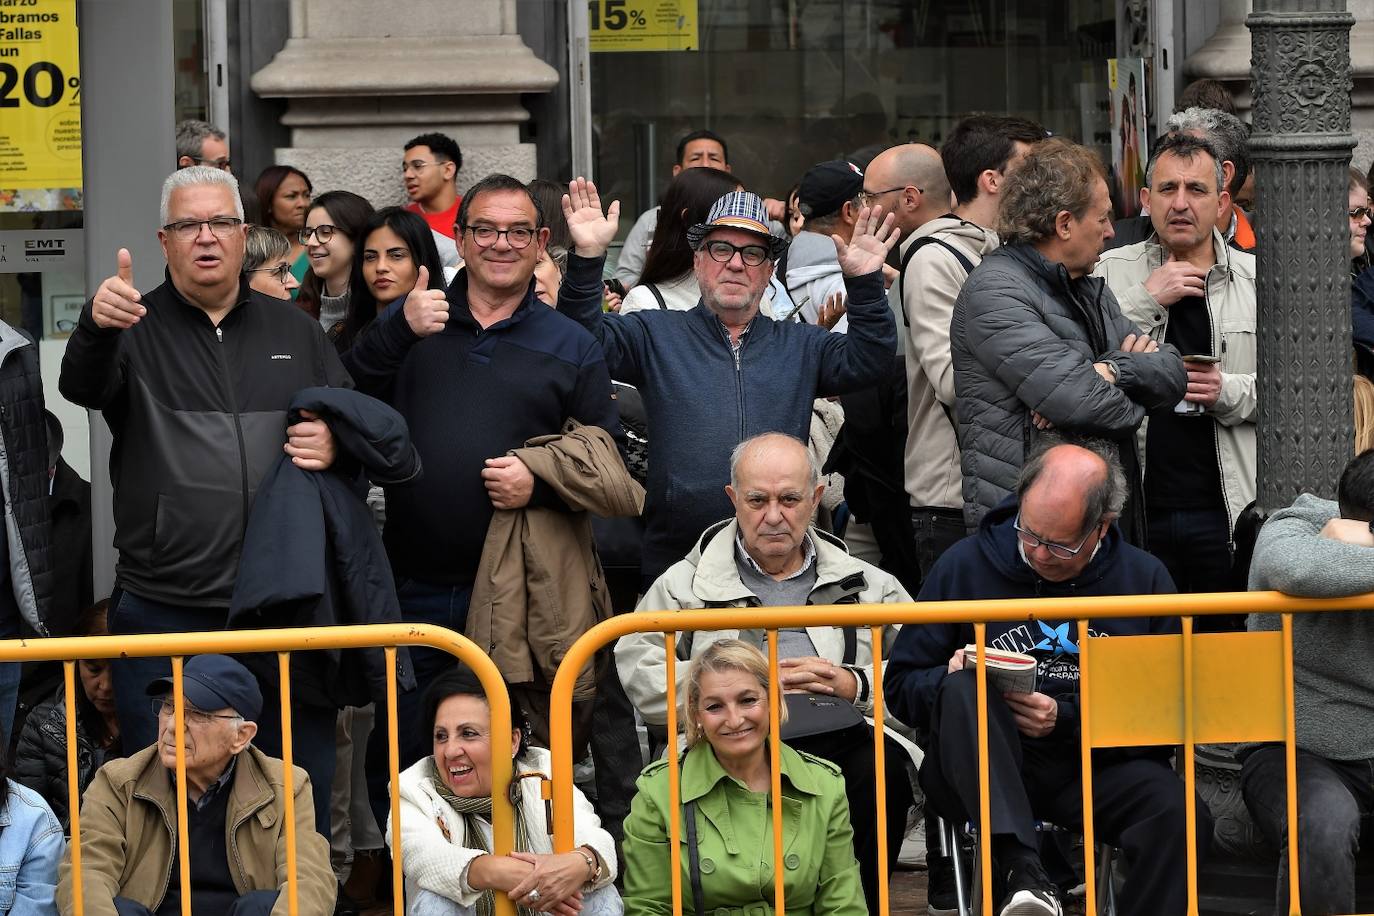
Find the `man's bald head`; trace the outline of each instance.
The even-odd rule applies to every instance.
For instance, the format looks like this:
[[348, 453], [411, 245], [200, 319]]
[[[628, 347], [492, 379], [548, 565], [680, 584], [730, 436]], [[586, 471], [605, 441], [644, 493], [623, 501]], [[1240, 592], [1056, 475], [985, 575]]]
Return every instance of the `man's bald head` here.
[[737, 447], [731, 456], [731, 483], [725, 490], [735, 508], [739, 539], [745, 550], [765, 572], [777, 578], [786, 577], [801, 567], [807, 528], [824, 487], [819, 481], [819, 469], [805, 445], [797, 439], [781, 433], [768, 433], [748, 439]]
[[1060, 444], [1045, 451], [1042, 464], [1021, 497], [1023, 503], [1051, 505], [1054, 511], [1072, 520], [1077, 519], [1078, 532], [1099, 520], [1085, 513], [1089, 494], [1103, 486], [1108, 480], [1108, 466], [1100, 456], [1076, 445]]
[[951, 205], [950, 188], [939, 152], [929, 145], [918, 143], [909, 143], [889, 148], [874, 158], [865, 171], [864, 189], [870, 194], [867, 203], [883, 205], [884, 211], [896, 212], [898, 226], [905, 236], [929, 220], [948, 211]]
[[[1052, 436], [1024, 467], [1017, 488], [1021, 549], [1027, 561], [1041, 577], [1053, 582], [1075, 578], [1087, 567], [1100, 540], [1124, 506], [1127, 488], [1125, 476], [1113, 445], [1095, 440], [1068, 441]], [[1058, 547], [1077, 551], [1070, 557], [1054, 556]]]
[[810, 488], [816, 486], [820, 480], [820, 470], [807, 447], [795, 437], [783, 433], [771, 432], [755, 436], [739, 444], [732, 453], [730, 463], [731, 484], [738, 489], [742, 478], [747, 476], [758, 466], [793, 469], [804, 475]]

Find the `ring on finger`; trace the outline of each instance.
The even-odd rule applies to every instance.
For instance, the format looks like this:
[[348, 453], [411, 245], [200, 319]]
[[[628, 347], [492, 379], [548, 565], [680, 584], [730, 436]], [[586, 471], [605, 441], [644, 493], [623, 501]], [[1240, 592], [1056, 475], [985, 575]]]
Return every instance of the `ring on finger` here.
[[525, 899], [532, 901], [537, 901], [541, 898], [541, 894], [537, 888], [535, 888], [530, 890]]

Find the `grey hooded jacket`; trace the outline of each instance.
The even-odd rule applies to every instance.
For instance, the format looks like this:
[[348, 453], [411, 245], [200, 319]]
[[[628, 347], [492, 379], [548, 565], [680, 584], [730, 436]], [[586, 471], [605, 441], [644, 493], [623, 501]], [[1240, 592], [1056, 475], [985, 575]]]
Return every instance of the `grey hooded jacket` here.
[[0, 321], [0, 489], [3, 493], [4, 517], [8, 547], [7, 563], [14, 600], [25, 624], [41, 636], [63, 634], [49, 634], [53, 583], [48, 496], [47, 431], [37, 346], [26, 334]]
[[[1119, 349], [1126, 335], [1143, 333], [1123, 316], [1116, 300], [1100, 278], [1087, 276], [1071, 279], [1064, 265], [1048, 261], [1032, 244], [1013, 243], [988, 254], [970, 276], [955, 302], [951, 332], [965, 520], [971, 527], [1010, 493], [1037, 434], [1031, 415], [1034, 410], [1058, 431], [1105, 438], [1117, 442], [1132, 490], [1129, 503], [1139, 507], [1140, 480], [1133, 435], [1148, 411], [1172, 405], [1183, 397], [1187, 374], [1177, 350], [1165, 343], [1154, 353], [1127, 353]], [[1143, 542], [1143, 519], [1128, 514], [1121, 527], [1131, 544]], [[1093, 365], [1106, 360], [1116, 365], [1116, 384], [1108, 383]]]

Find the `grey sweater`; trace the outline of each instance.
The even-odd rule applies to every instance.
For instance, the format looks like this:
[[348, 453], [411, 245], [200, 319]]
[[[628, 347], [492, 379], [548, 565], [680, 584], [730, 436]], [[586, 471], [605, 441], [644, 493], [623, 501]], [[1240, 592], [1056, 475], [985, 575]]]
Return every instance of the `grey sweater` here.
[[[1374, 612], [1364, 611], [1294, 614], [1295, 715], [1299, 748], [1335, 760], [1374, 759], [1374, 666], [1369, 663], [1374, 640]], [[1374, 591], [1374, 550], [1322, 537], [1319, 532], [1328, 520], [1339, 516], [1337, 503], [1302, 493], [1292, 506], [1279, 511], [1263, 526], [1256, 544], [1249, 579], [1250, 590], [1275, 589], [1290, 595], [1315, 598], [1340, 597]], [[1281, 626], [1278, 614], [1251, 614], [1249, 630], [1278, 630]]]

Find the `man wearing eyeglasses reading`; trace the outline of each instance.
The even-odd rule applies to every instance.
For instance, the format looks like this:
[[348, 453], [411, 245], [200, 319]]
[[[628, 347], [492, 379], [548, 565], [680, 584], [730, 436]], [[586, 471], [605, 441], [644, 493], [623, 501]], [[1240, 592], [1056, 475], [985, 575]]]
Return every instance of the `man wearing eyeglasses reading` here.
[[[336, 445], [325, 422], [312, 418], [287, 426], [287, 407], [298, 390], [315, 386], [352, 385], [318, 323], [290, 303], [253, 290], [243, 270], [246, 240], [237, 181], [231, 173], [196, 165], [171, 174], [163, 185], [159, 238], [166, 260], [166, 280], [146, 293], [134, 286], [132, 258], [126, 249], [118, 250], [116, 274], [104, 280], [83, 310], [63, 358], [59, 387], [66, 399], [103, 414], [112, 432], [111, 474], [114, 491], [117, 602], [111, 606], [108, 623], [111, 634], [219, 630], [225, 627], [245, 526], [258, 483], [284, 450], [299, 468], [322, 472], [333, 465]], [[152, 743], [158, 726], [142, 692], [147, 682], [171, 670], [166, 657], [115, 660], [114, 685], [124, 747], [129, 754]], [[327, 795], [333, 774], [333, 710], [321, 722], [324, 747], [299, 739], [309, 717], [296, 722], [298, 758]]]
[[[1129, 488], [1115, 445], [1102, 440], [1072, 439], [1050, 433], [1023, 467], [1013, 495], [982, 517], [977, 532], [946, 550], [924, 581], [917, 601], [968, 600], [1173, 593], [1174, 587], [1161, 561], [1126, 542], [1116, 524]], [[1076, 622], [1034, 618], [987, 625], [986, 648], [1029, 655], [1035, 659], [1035, 690], [1028, 693], [997, 692], [989, 672], [987, 714], [994, 894], [1000, 916], [1060, 916], [1060, 892], [1041, 863], [1037, 819], [1076, 829], [1083, 823], [1079, 735], [1079, 637]], [[977, 676], [963, 650], [975, 641], [972, 624], [905, 625], [897, 636], [883, 679], [890, 712], [928, 736], [919, 776], [929, 806], [950, 822], [979, 823]], [[1173, 747], [1097, 750], [1093, 757], [1094, 824], [1098, 835], [1121, 850], [1129, 869], [1118, 903], [1121, 916], [1182, 916], [1188, 909], [1184, 785], [1169, 765]], [[1179, 632], [1177, 617], [1092, 619], [1089, 634], [1115, 637]], [[1208, 808], [1197, 800], [1197, 849], [1204, 855], [1213, 829]]]

